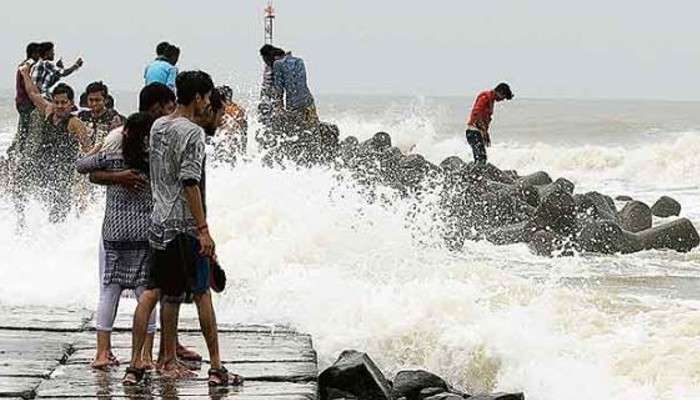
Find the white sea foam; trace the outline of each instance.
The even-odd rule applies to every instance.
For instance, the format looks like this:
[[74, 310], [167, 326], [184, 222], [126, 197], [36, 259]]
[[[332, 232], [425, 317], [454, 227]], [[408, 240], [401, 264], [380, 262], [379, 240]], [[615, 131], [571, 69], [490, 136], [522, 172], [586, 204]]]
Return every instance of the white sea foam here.
[[[399, 199], [386, 192], [387, 202], [369, 203], [347, 179], [340, 181], [328, 170], [265, 169], [256, 161], [235, 168], [209, 168], [208, 203], [212, 230], [221, 259], [229, 274], [230, 288], [215, 300], [221, 322], [285, 323], [312, 334], [323, 367], [331, 363], [342, 349], [354, 348], [368, 352], [389, 375], [403, 368], [424, 367], [471, 391], [510, 390], [525, 391], [529, 399], [544, 400], [606, 398], [628, 400], [700, 399], [700, 303], [697, 298], [699, 251], [686, 254], [647, 252], [631, 256], [549, 259], [534, 257], [521, 245], [498, 247], [485, 243], [469, 243], [459, 255], [443, 249], [434, 235], [430, 207], [417, 208], [412, 199]], [[79, 217], [72, 215], [64, 224], [48, 225], [39, 207], [30, 203], [26, 232], [16, 235], [12, 207], [0, 199], [1, 304], [22, 304], [95, 306], [97, 294], [97, 251], [103, 207], [100, 200]], [[624, 187], [655, 196], [640, 184], [663, 187], [692, 186], [692, 170], [697, 168], [698, 135], [688, 133], [657, 144], [643, 144], [636, 148], [575, 147], [570, 149], [541, 145], [525, 148], [501, 143], [491, 150], [496, 164], [526, 171], [545, 169], [578, 181], [604, 192]], [[351, 126], [353, 118], [338, 119], [342, 129], [367, 137], [379, 129], [394, 133], [394, 142], [405, 151], [421, 152], [436, 162], [465, 146], [461, 138], [445, 139], [420, 115], [399, 119], [393, 127], [371, 120]]]

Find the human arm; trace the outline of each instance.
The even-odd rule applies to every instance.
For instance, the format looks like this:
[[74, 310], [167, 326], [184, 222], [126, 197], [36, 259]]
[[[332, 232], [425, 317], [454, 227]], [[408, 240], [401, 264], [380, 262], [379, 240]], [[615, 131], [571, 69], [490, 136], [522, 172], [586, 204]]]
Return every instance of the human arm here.
[[112, 171], [96, 170], [89, 173], [89, 179], [91, 183], [108, 186], [113, 185], [120, 185], [133, 192], [145, 191], [150, 189], [148, 183], [144, 177], [135, 170]]
[[166, 81], [166, 85], [174, 91], [175, 91], [176, 85], [176, 80], [178, 72], [178, 71], [177, 67], [173, 66], [168, 70], [168, 75]]
[[66, 69], [62, 69], [59, 73], [61, 77], [66, 77], [70, 75], [74, 72], [78, 70], [83, 64], [83, 62], [82, 58], [78, 58], [72, 66]]
[[68, 126], [68, 131], [76, 136], [80, 145], [81, 149], [84, 153], [89, 153], [93, 146], [90, 137], [90, 132], [81, 120], [76, 117], [70, 119]]
[[183, 186], [183, 191], [190, 211], [195, 221], [197, 228], [197, 233], [200, 246], [200, 254], [209, 257], [214, 257], [214, 243], [209, 232], [203, 205], [202, 194], [199, 187], [199, 182], [202, 177], [205, 147], [204, 140], [204, 134], [199, 130], [190, 133], [183, 154], [180, 171], [179, 179]]
[[30, 75], [29, 66], [25, 65], [20, 68], [19, 70], [23, 78], [25, 89], [30, 99], [35, 106], [43, 115], [47, 115], [50, 111], [51, 105], [46, 99], [44, 99], [34, 81]]
[[204, 211], [201, 192], [197, 181], [188, 181], [183, 182], [184, 190], [184, 194], [191, 213], [196, 223], [198, 238], [200, 245], [200, 254], [207, 257], [214, 257], [215, 244], [209, 232]]

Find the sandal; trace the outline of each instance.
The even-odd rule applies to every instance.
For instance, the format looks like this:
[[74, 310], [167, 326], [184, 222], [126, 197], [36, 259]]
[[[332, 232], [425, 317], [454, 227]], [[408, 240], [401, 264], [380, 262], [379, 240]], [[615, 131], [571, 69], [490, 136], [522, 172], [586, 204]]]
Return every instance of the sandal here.
[[108, 357], [110, 364], [108, 365], [113, 366], [119, 366], [120, 364], [119, 360], [118, 360], [114, 354], [110, 352], [109, 357], [109, 359]]
[[209, 369], [208, 374], [209, 378], [208, 380], [208, 384], [210, 387], [223, 386], [240, 386], [245, 382], [242, 376], [228, 372], [226, 368], [222, 366], [221, 368], [213, 368]]
[[[127, 367], [125, 375], [121, 383], [125, 386], [135, 386], [139, 384], [143, 379], [146, 372], [145, 368], [141, 368]], [[128, 378], [133, 375], [133, 379]]]

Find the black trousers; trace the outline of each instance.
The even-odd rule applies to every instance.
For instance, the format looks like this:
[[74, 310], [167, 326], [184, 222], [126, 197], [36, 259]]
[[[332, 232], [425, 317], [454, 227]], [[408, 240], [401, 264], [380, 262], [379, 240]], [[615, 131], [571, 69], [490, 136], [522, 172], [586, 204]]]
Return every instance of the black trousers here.
[[480, 131], [470, 129], [466, 131], [466, 137], [468, 142], [472, 149], [475, 162], [480, 163], [487, 163], [487, 156], [485, 144], [482, 136]]

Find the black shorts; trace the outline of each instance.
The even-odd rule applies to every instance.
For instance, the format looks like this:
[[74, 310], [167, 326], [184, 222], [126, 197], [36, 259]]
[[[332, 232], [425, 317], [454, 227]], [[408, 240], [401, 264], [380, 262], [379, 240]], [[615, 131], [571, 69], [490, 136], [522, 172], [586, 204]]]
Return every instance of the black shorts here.
[[210, 273], [209, 260], [199, 254], [200, 248], [198, 240], [186, 234], [179, 234], [172, 241], [168, 243], [165, 250], [151, 248], [151, 263], [149, 289], [160, 289], [162, 300], [170, 302], [182, 302], [191, 295], [203, 294], [209, 290], [210, 284], [209, 279]]

